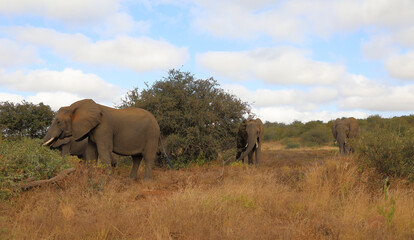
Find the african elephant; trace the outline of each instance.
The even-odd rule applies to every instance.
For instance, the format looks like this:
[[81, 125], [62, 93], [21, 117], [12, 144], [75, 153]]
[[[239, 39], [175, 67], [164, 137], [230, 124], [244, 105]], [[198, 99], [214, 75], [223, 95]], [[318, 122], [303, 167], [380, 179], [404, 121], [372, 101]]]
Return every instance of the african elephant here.
[[[61, 153], [62, 156], [68, 155], [72, 155], [77, 156], [77, 157], [86, 161], [90, 160], [94, 160], [98, 158], [97, 157], [96, 147], [93, 143], [89, 143], [89, 147], [88, 144], [88, 138], [86, 138], [80, 141], [76, 141], [73, 137], [69, 137], [62, 139], [58, 139], [52, 144], [50, 146], [51, 149], [58, 149]], [[52, 137], [47, 135], [44, 137], [44, 141], [48, 140]]]
[[261, 151], [261, 147], [263, 132], [263, 122], [258, 118], [256, 119], [252, 119], [247, 121], [243, 121], [238, 130], [236, 139], [237, 145], [237, 153], [236, 157], [237, 161], [242, 161], [243, 163], [245, 157], [248, 156], [248, 164], [253, 164], [253, 153], [255, 153], [256, 161], [256, 165], [260, 165]]
[[332, 128], [332, 132], [334, 139], [338, 142], [339, 148], [341, 154], [344, 155], [348, 154], [353, 151], [352, 147], [349, 142], [349, 139], [356, 138], [360, 136], [361, 129], [360, 131], [359, 123], [355, 118], [351, 117], [342, 120], [338, 118], [333, 123]]
[[104, 106], [96, 103], [90, 99], [85, 99], [76, 102], [67, 107], [60, 108], [47, 134], [50, 138], [44, 141], [44, 145], [52, 145], [56, 140], [71, 137], [78, 141], [88, 137], [88, 143], [96, 144], [98, 157], [105, 165], [113, 162], [111, 153], [115, 153], [123, 156], [132, 156], [133, 164], [130, 174], [130, 178], [137, 179], [137, 172], [142, 158], [144, 158], [146, 166], [145, 173], [145, 180], [151, 179], [151, 170], [158, 147], [160, 133], [160, 129], [156, 119], [151, 113], [143, 109], [137, 108], [116, 109]]

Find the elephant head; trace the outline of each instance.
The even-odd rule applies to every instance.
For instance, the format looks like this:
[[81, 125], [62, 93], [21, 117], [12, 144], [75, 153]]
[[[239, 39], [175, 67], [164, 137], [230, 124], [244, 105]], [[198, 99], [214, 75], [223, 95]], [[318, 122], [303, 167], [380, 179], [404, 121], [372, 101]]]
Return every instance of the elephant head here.
[[241, 135], [248, 138], [246, 139], [242, 139], [241, 143], [245, 143], [247, 144], [243, 147], [243, 151], [240, 154], [237, 159], [238, 161], [243, 160], [247, 155], [249, 158], [249, 164], [253, 164], [253, 154], [255, 151], [256, 155], [256, 164], [259, 164], [260, 160], [260, 155], [262, 138], [263, 134], [263, 124], [261, 120], [260, 119], [256, 119], [254, 120], [250, 120], [245, 123], [245, 127], [242, 123], [241, 129], [238, 130], [245, 133]]
[[76, 102], [68, 107], [64, 107], [60, 108], [52, 123], [52, 124], [43, 140], [44, 140], [44, 145], [49, 146], [53, 146], [59, 139], [63, 139], [73, 137], [74, 140], [78, 141], [86, 137], [90, 131], [100, 123], [102, 115], [100, 107], [94, 101], [90, 99], [80, 101]]

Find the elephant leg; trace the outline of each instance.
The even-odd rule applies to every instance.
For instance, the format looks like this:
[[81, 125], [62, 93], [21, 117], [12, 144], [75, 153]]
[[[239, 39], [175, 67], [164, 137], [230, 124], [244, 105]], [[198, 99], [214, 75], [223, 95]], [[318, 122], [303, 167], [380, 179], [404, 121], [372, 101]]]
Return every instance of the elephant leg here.
[[145, 175], [144, 180], [151, 180], [152, 177], [152, 173], [151, 173], [154, 162], [156, 155], [156, 148], [152, 149], [147, 149], [147, 150], [144, 155], [145, 165]]
[[137, 172], [143, 156], [140, 154], [138, 155], [136, 155], [132, 156], [133, 165], [130, 173], [130, 178], [135, 179], [133, 180], [137, 180]]
[[253, 164], [253, 156], [255, 149], [253, 149], [248, 155], [248, 163], [249, 165]]
[[116, 167], [117, 163], [116, 159], [115, 159], [113, 154], [110, 155], [111, 159], [111, 165], [112, 167]]
[[98, 142], [97, 144], [96, 142], [98, 153], [98, 157], [102, 163], [106, 165], [110, 165], [111, 163], [111, 155], [113, 150], [113, 146], [112, 143], [110, 143]]
[[88, 141], [87, 146], [84, 153], [83, 152], [83, 156], [82, 156], [85, 161], [89, 161], [96, 160], [97, 162], [98, 156], [96, 144], [90, 141]]
[[[237, 150], [236, 159], [236, 160], [239, 159], [239, 158], [243, 152], [243, 150], [241, 149], [239, 150]], [[244, 159], [240, 159], [241, 163], [244, 163]]]
[[259, 143], [257, 148], [256, 149], [255, 156], [256, 154], [256, 165], [257, 167], [260, 163], [261, 157], [261, 143]]

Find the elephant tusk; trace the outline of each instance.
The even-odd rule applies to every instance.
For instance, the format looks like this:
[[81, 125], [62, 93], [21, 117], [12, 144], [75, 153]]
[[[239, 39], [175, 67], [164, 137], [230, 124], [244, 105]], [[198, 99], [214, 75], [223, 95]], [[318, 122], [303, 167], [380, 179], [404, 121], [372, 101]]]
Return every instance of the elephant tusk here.
[[54, 139], [55, 141], [55, 137], [53, 137], [50, 139], [41, 146], [45, 146], [46, 144], [46, 146], [50, 144]]

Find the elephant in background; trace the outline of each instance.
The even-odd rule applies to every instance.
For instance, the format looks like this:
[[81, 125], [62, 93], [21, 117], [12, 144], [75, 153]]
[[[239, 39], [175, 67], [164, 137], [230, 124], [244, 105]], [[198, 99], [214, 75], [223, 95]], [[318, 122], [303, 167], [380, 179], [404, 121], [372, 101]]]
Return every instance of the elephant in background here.
[[146, 166], [144, 179], [147, 180], [151, 179], [151, 171], [158, 148], [160, 133], [160, 129], [156, 119], [151, 113], [143, 109], [137, 108], [116, 109], [104, 106], [96, 103], [90, 99], [86, 99], [75, 102], [69, 106], [60, 108], [50, 127], [44, 140], [44, 145], [49, 146], [54, 144], [57, 140], [71, 137], [76, 141], [80, 141], [88, 137], [88, 144], [94, 144], [97, 149], [98, 158], [105, 164], [114, 163], [112, 152], [122, 156], [132, 156], [133, 165], [131, 170], [130, 177], [137, 180], [137, 172], [142, 158], [144, 158]]
[[361, 130], [360, 129], [359, 123], [355, 118], [351, 117], [350, 118], [340, 119], [339, 118], [334, 121], [332, 127], [332, 132], [334, 139], [338, 142], [340, 153], [340, 154], [345, 155], [349, 154], [349, 153], [353, 152], [353, 149], [349, 142], [349, 139], [358, 138], [360, 135]]
[[[73, 137], [68, 137], [66, 138], [57, 140], [52, 144], [50, 146], [51, 149], [58, 149], [61, 153], [62, 156], [69, 155], [77, 156], [77, 157], [86, 161], [91, 160], [97, 159], [97, 155], [96, 148], [97, 147], [92, 144], [88, 147], [88, 138], [86, 138], [80, 141], [76, 141]], [[46, 135], [43, 140], [45, 141], [46, 140], [50, 139], [50, 136]]]
[[239, 127], [236, 138], [237, 146], [237, 153], [236, 157], [237, 161], [242, 161], [243, 163], [245, 157], [248, 156], [248, 164], [253, 164], [253, 155], [255, 152], [256, 165], [260, 165], [261, 153], [261, 148], [263, 133], [263, 122], [258, 118], [256, 119], [247, 120], [243, 121]]

